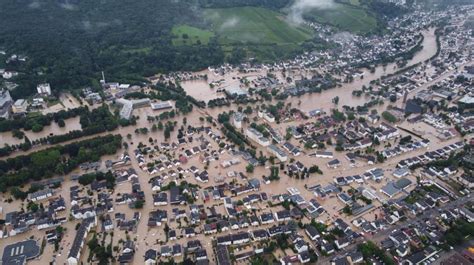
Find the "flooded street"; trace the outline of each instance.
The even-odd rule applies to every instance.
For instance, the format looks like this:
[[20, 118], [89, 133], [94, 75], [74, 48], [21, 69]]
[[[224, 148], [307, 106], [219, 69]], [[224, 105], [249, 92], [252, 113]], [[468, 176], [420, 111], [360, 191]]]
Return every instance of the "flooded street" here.
[[[24, 132], [26, 137], [32, 141], [52, 135], [62, 135], [74, 130], [81, 130], [81, 126], [79, 122], [80, 119], [79, 116], [72, 118], [65, 120], [66, 126], [61, 128], [53, 120], [49, 126], [45, 126], [41, 132], [26, 131], [22, 130]], [[0, 135], [0, 144], [2, 147], [5, 143], [11, 145], [24, 143], [24, 139], [20, 139], [13, 137], [12, 132], [2, 132]]]
[[[190, 239], [182, 236], [182, 224], [174, 221], [172, 209], [176, 208], [189, 210], [189, 205], [176, 205], [154, 206], [152, 196], [154, 192], [149, 182], [151, 178], [156, 176], [142, 170], [133, 154], [140, 143], [150, 146], [156, 146], [165, 141], [163, 131], [151, 131], [152, 122], [147, 120], [147, 116], [156, 116], [164, 111], [153, 111], [149, 106], [133, 110], [133, 115], [139, 117], [136, 126], [120, 127], [116, 130], [69, 141], [76, 141], [108, 134], [120, 134], [128, 145], [128, 150], [123, 149], [116, 155], [102, 157], [102, 161], [109, 159], [115, 161], [120, 153], [128, 152], [131, 156], [131, 163], [128, 167], [136, 169], [141, 189], [145, 195], [146, 200], [143, 209], [130, 209], [127, 204], [120, 205], [114, 204], [114, 213], [125, 213], [127, 221], [137, 212], [141, 213], [141, 219], [134, 232], [126, 232], [115, 228], [107, 237], [106, 242], [116, 246], [127, 239], [135, 242], [136, 251], [133, 264], [142, 264], [145, 251], [151, 248], [160, 251], [160, 246], [178, 243], [185, 245]], [[307, 150], [302, 150], [302, 154], [295, 159], [307, 167], [317, 165], [324, 174], [313, 174], [307, 179], [290, 178], [285, 173], [287, 166], [279, 172], [280, 180], [262, 185], [261, 192], [266, 192], [269, 196], [287, 193], [287, 188], [296, 187], [304, 199], [309, 200], [315, 198], [327, 211], [317, 218], [328, 225], [341, 216], [341, 210], [345, 205], [332, 195], [323, 200], [315, 196], [307, 187], [319, 184], [323, 186], [334, 182], [334, 177], [361, 174], [375, 167], [383, 168], [386, 177], [381, 183], [369, 182], [362, 184], [377, 191], [389, 181], [393, 180], [392, 171], [400, 160], [406, 159], [447, 145], [459, 141], [459, 136], [444, 142], [439, 140], [435, 129], [424, 123], [411, 124], [405, 121], [399, 125], [405, 128], [422, 132], [424, 137], [430, 140], [430, 146], [402, 154], [389, 159], [383, 164], [370, 165], [364, 161], [357, 161], [352, 167], [345, 156], [346, 152], [336, 152], [334, 146], [328, 145], [325, 149], [333, 154], [342, 163], [339, 168], [334, 169], [327, 166], [328, 159], [310, 157]], [[322, 109], [327, 112], [336, 107], [330, 100], [336, 96], [340, 99], [339, 107], [345, 105], [356, 107], [371, 100], [365, 96], [357, 97], [352, 95], [352, 91], [369, 85], [371, 81], [398, 70], [395, 63], [384, 66], [378, 66], [373, 73], [363, 68], [364, 77], [335, 88], [316, 93], [286, 99], [285, 102], [305, 112], [315, 109]], [[209, 183], [199, 183], [191, 172], [185, 172], [183, 179], [176, 179], [177, 183], [184, 181], [198, 185], [202, 188], [220, 186], [223, 177], [227, 183], [234, 180], [238, 183], [246, 183], [238, 177], [230, 177], [228, 172], [241, 172], [252, 178], [262, 180], [262, 176], [270, 176], [270, 166], [257, 166], [253, 173], [246, 173], [247, 162], [239, 156], [240, 163], [227, 168], [221, 166], [221, 162], [237, 158], [224, 149], [218, 156], [217, 160], [211, 162], [207, 165], [201, 161], [201, 155], [194, 155], [181, 167], [188, 169], [193, 166], [201, 170], [204, 168], [209, 174]], [[208, 80], [185, 81], [181, 83], [188, 95], [200, 100], [208, 100], [225, 96], [216, 89], [210, 89], [209, 83], [224, 79], [222, 88], [241, 85], [239, 78], [245, 77], [249, 80], [268, 74], [263, 70], [257, 73], [243, 74], [235, 71], [220, 77], [206, 70], [198, 74], [208, 74]], [[185, 116], [179, 115], [169, 121], [176, 121], [177, 125], [171, 133], [171, 141], [176, 141], [179, 128], [189, 125], [196, 127], [204, 126], [211, 127], [212, 132], [222, 136], [219, 126], [198, 119], [210, 114], [215, 119], [221, 112], [238, 109], [238, 105], [233, 104], [229, 107], [222, 107], [202, 109], [194, 108], [193, 112]], [[160, 209], [168, 211], [168, 223], [171, 229], [175, 229], [178, 236], [177, 240], [165, 242], [164, 226], [149, 229], [147, 223], [149, 212], [154, 209]], [[57, 135], [66, 133], [72, 130], [80, 130], [79, 117], [66, 120], [66, 127], [60, 129], [55, 122], [38, 133], [24, 132], [31, 141], [47, 136], [51, 133]], [[423, 32], [424, 38], [423, 47], [406, 66], [425, 61], [436, 53], [436, 39], [433, 28]], [[69, 221], [64, 226], [67, 230], [61, 245], [61, 249], [54, 259], [58, 264], [67, 264], [67, 255], [75, 235], [75, 227], [80, 221]], [[219, 144], [202, 131], [193, 135], [193, 141], [182, 144], [177, 148], [166, 153], [170, 157], [176, 158], [185, 151], [199, 145], [198, 137], [207, 138], [210, 143], [209, 151], [220, 150]], [[197, 234], [193, 239], [199, 239], [210, 257], [210, 264], [215, 264], [211, 242], [215, 239], [215, 235], [204, 235], [199, 225], [196, 230]], [[66, 200], [66, 205], [70, 205], [70, 187], [79, 183], [69, 180], [71, 175], [85, 173], [78, 169], [66, 176], [61, 188], [58, 192]], [[2, 244], [10, 243], [33, 236], [42, 238], [45, 233], [33, 230], [18, 236], [2, 239]], [[0, 194], [4, 213], [19, 209], [22, 203], [17, 200], [7, 204], [9, 194]], [[131, 192], [131, 182], [124, 182], [116, 186], [111, 198], [114, 200], [123, 194]], [[53, 246], [48, 244], [40, 258], [31, 261], [31, 264], [46, 264], [52, 260], [46, 260], [53, 255]], [[226, 214], [221, 199], [211, 200], [205, 203], [201, 197], [196, 200], [206, 208], [213, 206], [221, 213]], [[271, 208], [267, 202], [259, 202], [251, 205], [257, 214], [274, 211], [279, 208]], [[24, 141], [12, 137], [11, 132], [0, 133], [0, 144], [16, 144]], [[276, 130], [283, 134], [289, 125], [299, 125], [301, 121], [294, 121], [270, 124]], [[146, 156], [150, 163], [166, 152], [160, 151]], [[28, 153], [50, 147], [47, 145], [34, 148], [26, 152], [15, 152], [14, 156]], [[86, 264], [89, 251], [87, 247], [82, 250], [81, 261]], [[365, 216], [369, 220], [373, 220], [375, 215], [380, 215], [377, 208]], [[257, 145], [256, 151], [269, 156], [268, 149]], [[136, 129], [147, 127], [150, 131], [145, 134], [134, 133]], [[240, 231], [255, 230], [251, 228], [218, 233], [219, 236]], [[290, 138], [289, 142], [296, 146], [301, 146], [298, 140]], [[242, 200], [247, 194], [232, 197], [233, 201]], [[412, 183], [416, 183], [416, 175], [406, 176]], [[248, 116], [250, 120], [257, 116], [255, 112]], [[103, 231], [98, 220], [97, 232]], [[373, 201], [376, 208], [382, 204], [378, 201]], [[258, 226], [266, 229], [275, 224]], [[374, 149], [383, 150], [384, 146], [378, 146]], [[120, 249], [112, 253], [117, 257]], [[62, 215], [69, 216], [69, 209]], [[390, 144], [395, 145], [397, 141], [391, 140]], [[353, 183], [352, 187], [357, 188], [359, 184]], [[309, 223], [309, 219], [305, 217], [304, 223]], [[402, 136], [407, 136], [406, 132], [401, 132]], [[374, 106], [381, 109], [386, 106]]]

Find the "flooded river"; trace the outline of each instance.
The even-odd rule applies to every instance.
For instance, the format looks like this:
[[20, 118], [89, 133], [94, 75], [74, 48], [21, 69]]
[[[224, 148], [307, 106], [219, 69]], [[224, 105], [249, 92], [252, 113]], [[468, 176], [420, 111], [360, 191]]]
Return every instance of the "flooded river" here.
[[[361, 69], [364, 73], [364, 79], [357, 79], [350, 83], [346, 83], [339, 87], [323, 91], [320, 93], [307, 94], [299, 97], [291, 97], [286, 100], [287, 103], [291, 103], [293, 107], [297, 107], [303, 111], [307, 111], [318, 108], [328, 111], [335, 106], [330, 100], [338, 95], [340, 104], [339, 105], [357, 106], [362, 105], [368, 101], [368, 98], [364, 96], [358, 97], [352, 95], [353, 90], [361, 89], [363, 85], [368, 86], [371, 81], [380, 78], [381, 76], [393, 73], [398, 70], [395, 63], [384, 66], [378, 66], [373, 73], [366, 69]], [[203, 100], [207, 101], [214, 98], [224, 97], [224, 95], [209, 87], [209, 83], [224, 79], [225, 81], [223, 87], [232, 86], [238, 86], [240, 82], [236, 77], [245, 77], [250, 80], [260, 76], [265, 76], [267, 72], [263, 70], [259, 72], [248, 74], [243, 74], [236, 71], [230, 72], [223, 76], [215, 75], [207, 70], [198, 73], [208, 75], [208, 81], [198, 80], [182, 82], [182, 85], [188, 94], [199, 100]], [[45, 127], [42, 132], [36, 133], [28, 131], [24, 134], [31, 140], [38, 139], [50, 135], [51, 133], [55, 135], [64, 134], [70, 131], [82, 129], [79, 123], [79, 117], [66, 120], [66, 127], [61, 128], [54, 122], [49, 126]], [[436, 37], [434, 33], [435, 29], [432, 28], [423, 32], [424, 38], [423, 45], [423, 49], [416, 54], [413, 59], [408, 62], [407, 66], [422, 62], [428, 59], [436, 53]], [[128, 134], [134, 134], [135, 128], [146, 127], [151, 127], [150, 123], [146, 121], [146, 115], [158, 115], [160, 112], [154, 112], [148, 108], [134, 110], [134, 115], [141, 117], [136, 127], [130, 126], [131, 127], [120, 128], [112, 133], [121, 133], [124, 137]], [[11, 132], [4, 132], [0, 134], [0, 146], [7, 144], [18, 144], [24, 141], [13, 137]], [[236, 104], [229, 107], [222, 107], [211, 109], [206, 109], [207, 113], [216, 118], [219, 113], [233, 109], [237, 109]], [[188, 124], [199, 125], [199, 115], [188, 115]], [[47, 145], [40, 147], [34, 148], [28, 152], [48, 147]], [[104, 135], [111, 132], [107, 132], [99, 135]], [[17, 151], [14, 156], [19, 155]], [[99, 136], [95, 135], [87, 138]]]
[[[353, 82], [342, 84], [342, 86], [327, 90], [320, 93], [307, 94], [300, 97], [287, 98], [286, 102], [291, 103], [294, 107], [298, 106], [301, 110], [306, 111], [317, 108], [328, 110], [334, 106], [330, 100], [338, 95], [340, 104], [354, 107], [365, 103], [369, 100], [364, 96], [358, 97], [352, 95], [352, 90], [360, 90], [364, 85], [369, 86], [370, 82], [388, 74], [391, 74], [399, 70], [395, 63], [391, 63], [385, 66], [379, 65], [372, 74], [368, 69], [361, 69], [364, 73], [364, 79], [357, 78]], [[259, 76], [266, 76], [267, 71], [265, 70], [249, 74], [245, 74], [234, 71], [228, 73], [223, 76], [214, 74], [206, 69], [198, 74], [207, 74], [209, 80], [195, 80], [182, 82], [181, 84], [188, 94], [199, 100], [209, 101], [211, 99], [223, 97], [224, 93], [218, 93], [216, 88], [211, 89], [209, 83], [221, 80], [225, 80], [222, 87], [223, 88], [234, 86], [239, 86], [240, 82], [239, 78], [246, 77], [249, 81]], [[406, 66], [410, 66], [426, 60], [435, 54], [437, 49], [436, 44], [435, 27], [423, 32], [424, 37], [423, 44], [423, 49], [417, 53], [411, 60], [409, 60]], [[223, 111], [224, 108], [217, 108], [208, 110], [213, 116]], [[293, 73], [293, 77], [301, 74]]]

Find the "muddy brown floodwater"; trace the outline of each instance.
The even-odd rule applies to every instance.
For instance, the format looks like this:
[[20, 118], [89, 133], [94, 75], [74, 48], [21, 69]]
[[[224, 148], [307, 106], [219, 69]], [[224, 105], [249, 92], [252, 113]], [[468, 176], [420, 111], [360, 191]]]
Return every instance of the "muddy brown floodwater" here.
[[[342, 86], [327, 90], [318, 93], [306, 94], [300, 97], [291, 97], [285, 100], [288, 103], [292, 102], [292, 106], [298, 106], [301, 110], [306, 111], [317, 108], [321, 108], [327, 111], [334, 106], [330, 100], [338, 95], [341, 105], [347, 105], [353, 107], [365, 104], [368, 100], [367, 96], [357, 97], [352, 95], [353, 90], [361, 89], [363, 85], [368, 86], [372, 80], [376, 80], [385, 75], [394, 73], [399, 69], [395, 63], [391, 63], [385, 66], [377, 66], [372, 74], [368, 69], [361, 69], [364, 73], [364, 79], [356, 78], [353, 82], [342, 84]], [[247, 74], [240, 73], [236, 70], [230, 72], [224, 75], [217, 75], [207, 70], [202, 71], [195, 74], [207, 74], [208, 80], [199, 80], [185, 81], [181, 83], [187, 94], [192, 96], [199, 100], [209, 101], [211, 99], [223, 97], [223, 93], [218, 93], [216, 88], [210, 89], [209, 83], [221, 80], [225, 80], [221, 88], [235, 86], [239, 86], [240, 82], [239, 78], [245, 77], [249, 80], [252, 80], [259, 76], [266, 76], [267, 70], [263, 69], [258, 72]], [[437, 49], [436, 43], [435, 28], [431, 28], [423, 32], [424, 39], [423, 42], [423, 49], [417, 53], [412, 59], [408, 61], [406, 67], [425, 61], [435, 54]], [[206, 110], [214, 116], [226, 109], [224, 108], [217, 108], [213, 109]], [[282, 74], [273, 72], [273, 74]], [[292, 75], [298, 75], [297, 72]]]
[[[359, 174], [374, 167], [358, 161], [355, 167], [350, 167], [343, 153], [334, 152], [334, 156], [342, 162], [342, 166], [337, 169], [330, 169], [326, 167], [327, 159], [312, 158], [304, 154], [296, 158], [306, 166], [317, 165], [323, 170], [324, 174], [311, 176], [309, 179], [301, 180], [292, 179], [285, 176], [280, 172], [281, 180], [267, 185], [263, 185], [262, 191], [266, 191], [269, 195], [285, 193], [288, 187], [296, 187], [306, 200], [314, 198], [313, 194], [305, 189], [305, 185], [325, 184], [332, 183], [335, 176], [341, 176]], [[368, 98], [352, 96], [352, 90], [359, 89], [364, 85], [368, 85], [371, 81], [396, 71], [395, 64], [390, 64], [385, 67], [379, 65], [374, 73], [364, 70], [365, 74], [364, 78], [318, 94], [305, 95], [287, 99], [295, 108], [301, 100], [299, 108], [305, 111], [317, 108], [322, 108], [326, 111], [335, 106], [330, 102], [333, 97], [339, 96], [341, 105], [357, 106], [366, 103]], [[149, 248], [160, 250], [156, 240], [164, 240], [163, 227], [149, 229], [146, 224], [149, 211], [154, 208], [152, 197], [153, 192], [147, 181], [152, 177], [140, 169], [135, 158], [132, 158], [132, 167], [137, 170], [141, 187], [146, 195], [145, 207], [141, 210], [142, 218], [136, 232], [128, 234], [131, 239], [135, 241], [137, 248], [133, 264], [142, 264], [145, 251]], [[164, 140], [162, 131], [151, 132], [146, 135], [138, 135], [134, 133], [136, 128], [145, 127], [151, 128], [151, 123], [147, 122], [146, 115], [159, 115], [148, 107], [136, 110], [134, 114], [140, 117], [137, 126], [122, 127], [112, 132], [121, 134], [125, 141], [129, 143], [129, 152], [135, 149], [139, 142], [148, 143], [150, 137], [157, 140], [158, 144]], [[209, 81], [188, 81], [182, 83], [188, 94], [200, 100], [207, 100], [221, 96], [211, 89], [207, 83], [221, 79], [226, 79], [225, 85], [239, 85], [239, 80], [235, 77], [250, 76], [232, 72], [224, 76], [216, 76], [206, 71], [202, 71], [209, 76]], [[227, 152], [220, 155], [220, 159], [211, 163], [208, 170], [210, 177], [209, 183], [199, 185], [204, 187], [217, 185], [214, 176], [225, 175], [228, 171], [245, 172], [246, 163], [241, 159], [242, 163], [227, 169], [220, 168], [219, 163], [234, 158]], [[433, 28], [424, 32], [423, 48], [407, 65], [412, 65], [430, 58], [436, 51], [436, 40]], [[63, 134], [71, 130], [80, 129], [79, 118], [67, 119], [65, 128], [60, 128], [54, 123], [39, 133], [26, 132], [27, 136], [32, 140], [47, 136], [49, 133], [58, 134]], [[410, 124], [405, 122], [400, 126], [425, 132], [425, 137], [432, 141], [429, 149], [434, 149], [459, 140], [459, 138], [443, 142], [435, 137], [436, 131], [424, 123]], [[75, 226], [78, 221], [73, 221], [64, 225], [67, 229], [66, 235], [61, 244], [62, 251], [56, 254], [56, 264], [64, 264], [73, 239], [75, 235]], [[329, 198], [321, 202], [327, 213], [320, 217], [321, 221], [328, 222], [338, 217], [339, 211], [343, 206], [341, 202], [335, 198]], [[386, 175], [389, 180], [390, 172], [400, 160], [423, 153], [426, 149], [403, 154], [398, 157], [389, 159], [386, 163], [378, 166], [388, 171]], [[25, 239], [31, 236], [43, 237], [44, 233], [33, 229], [27, 233], [2, 240], [1, 245]], [[215, 264], [212, 255], [211, 241], [214, 237], [201, 234], [194, 238], [201, 241], [211, 260], [211, 264]], [[195, 126], [213, 126], [199, 120], [203, 109], [186, 116], [188, 124]], [[48, 245], [41, 257], [31, 262], [31, 264], [46, 264], [52, 260], [53, 246]], [[0, 133], [0, 145], [18, 143], [18, 139], [12, 137], [10, 132]], [[59, 193], [66, 199], [66, 204], [69, 205], [69, 186], [78, 184], [70, 181], [65, 181]], [[125, 205], [114, 205], [115, 211], [126, 213], [126, 218], [130, 220], [135, 210], [130, 209]], [[131, 183], [118, 184], [112, 198], [116, 198], [117, 194], [131, 191]], [[204, 110], [215, 118], [219, 113], [238, 108], [233, 106]], [[21, 201], [3, 204], [3, 213], [20, 209]], [[262, 175], [269, 175], [269, 169], [264, 167], [256, 167], [254, 173], [247, 175], [260, 179]], [[188, 168], [194, 165], [201, 169], [204, 166], [196, 155], [183, 167]], [[124, 231], [114, 230], [113, 245], [117, 245], [119, 240], [126, 238]], [[273, 124], [272, 127], [282, 132], [290, 123]], [[366, 183], [367, 186], [379, 190], [387, 181], [380, 183]], [[265, 203], [256, 204], [258, 211], [270, 211]], [[174, 242], [168, 242], [167, 246], [176, 243], [185, 244], [188, 239], [181, 238]], [[88, 251], [86, 246], [82, 254], [82, 261], [87, 262]], [[221, 200], [212, 200], [204, 205], [207, 206], [221, 204]], [[175, 222], [169, 222], [172, 229], [176, 229], [179, 236], [181, 231]], [[172, 218], [171, 205], [158, 208], [168, 210], [169, 218]], [[258, 73], [252, 73], [250, 79], [267, 73], [263, 71]], [[182, 116], [175, 118], [179, 126], [183, 125]], [[102, 160], [111, 159], [116, 159], [117, 155], [103, 157]], [[218, 149], [217, 143], [211, 140], [212, 149]], [[3, 193], [0, 197], [2, 204], [8, 195]], [[189, 174], [187, 181], [195, 183], [195, 179]], [[177, 129], [171, 135], [171, 139], [176, 139]], [[184, 147], [189, 148], [198, 144], [195, 142]], [[258, 151], [267, 152], [265, 148], [258, 147]], [[126, 134], [132, 134], [132, 140], [127, 139]], [[181, 148], [172, 152], [178, 154], [182, 152]], [[415, 176], [409, 176], [412, 182], [416, 182]], [[232, 199], [239, 200], [246, 195], [242, 195]], [[373, 213], [367, 215], [368, 220], [373, 218]], [[299, 145], [296, 140], [291, 139], [292, 144]], [[213, 132], [218, 132], [218, 127], [212, 127]], [[74, 174], [83, 173], [77, 170], [67, 176]], [[179, 206], [179, 208], [186, 208], [189, 212], [189, 206]], [[327, 151], [334, 151], [333, 147], [328, 147]], [[68, 216], [69, 208], [63, 215]], [[218, 211], [223, 211], [223, 207], [218, 207]], [[202, 204], [202, 199], [197, 202]]]
[[[342, 86], [316, 93], [308, 94], [298, 97], [289, 97], [286, 102], [304, 111], [308, 111], [312, 109], [319, 108], [328, 111], [335, 106], [330, 100], [337, 96], [340, 98], [340, 105], [346, 105], [354, 107], [365, 103], [369, 100], [366, 96], [358, 97], [352, 95], [353, 90], [360, 89], [364, 85], [368, 86], [371, 81], [380, 78], [381, 76], [393, 73], [398, 70], [395, 63], [391, 63], [386, 66], [378, 66], [373, 73], [366, 69], [361, 69], [364, 73], [364, 79], [355, 79], [354, 82], [342, 84]], [[209, 83], [223, 79], [225, 80], [223, 87], [234, 86], [238, 86], [240, 82], [238, 78], [246, 77], [251, 80], [259, 76], [265, 76], [267, 72], [265, 69], [255, 73], [245, 74], [234, 71], [228, 73], [223, 76], [214, 74], [206, 70], [196, 73], [197, 74], [208, 74], [208, 81], [201, 80], [185, 81], [181, 83], [188, 94], [199, 100], [209, 101], [211, 99], [225, 96], [224, 95], [209, 87]], [[54, 121], [50, 126], [46, 126], [41, 132], [37, 133], [30, 131], [25, 131], [25, 135], [31, 140], [42, 138], [51, 134], [55, 135], [64, 134], [72, 130], [77, 130], [81, 128], [78, 117], [66, 120], [66, 127], [60, 128]], [[424, 38], [423, 45], [423, 49], [417, 53], [412, 60], [408, 61], [408, 66], [422, 62], [428, 59], [436, 53], [436, 37], [434, 33], [435, 28], [431, 28], [423, 32]], [[0, 135], [0, 146], [7, 144], [18, 144], [24, 141], [13, 137], [11, 132], [2, 132]], [[206, 112], [216, 118], [219, 113], [225, 111], [238, 109], [236, 104], [229, 107], [223, 107], [211, 109], [206, 109]], [[147, 124], [143, 111], [139, 109], [134, 111], [134, 115], [138, 115], [142, 118], [137, 127], [143, 126]], [[134, 131], [129, 128], [120, 128], [116, 132], [125, 135]], [[46, 147], [32, 148], [32, 151], [41, 149]]]

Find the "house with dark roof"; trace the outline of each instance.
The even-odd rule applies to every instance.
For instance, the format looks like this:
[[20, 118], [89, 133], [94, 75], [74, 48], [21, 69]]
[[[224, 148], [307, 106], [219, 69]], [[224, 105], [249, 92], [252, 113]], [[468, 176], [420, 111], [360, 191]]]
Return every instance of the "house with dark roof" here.
[[145, 253], [144, 259], [145, 265], [153, 265], [157, 263], [157, 259], [158, 255], [157, 251], [153, 249], [148, 249]]
[[290, 221], [291, 219], [291, 212], [287, 210], [283, 210], [279, 211], [274, 214], [275, 218], [276, 221], [279, 222]]
[[217, 262], [218, 265], [229, 265], [233, 264], [231, 262], [230, 255], [228, 249], [225, 245], [217, 245], [215, 248], [215, 250]]
[[253, 240], [258, 241], [267, 239], [269, 236], [268, 232], [267, 231], [263, 229], [258, 229], [260, 230], [256, 230], [252, 231], [252, 236]]
[[196, 250], [195, 254], [196, 260], [202, 260], [207, 259], [207, 251], [204, 249], [200, 249]]
[[185, 202], [184, 196], [182, 194], [179, 188], [175, 186], [170, 188], [170, 204], [174, 205], [179, 204], [184, 204]]
[[189, 240], [191, 241], [187, 241], [186, 246], [186, 250], [189, 254], [189, 252], [193, 252], [202, 247], [201, 242], [198, 240]]
[[305, 228], [305, 232], [311, 240], [315, 240], [319, 238], [321, 236], [317, 229], [313, 226], [308, 224]]
[[327, 164], [328, 167], [331, 168], [336, 168], [340, 166], [341, 166], [341, 162], [337, 159], [336, 159], [329, 161]]
[[153, 194], [153, 205], [156, 206], [163, 206], [168, 204], [168, 196], [166, 192], [159, 192], [161, 193]]
[[83, 220], [76, 232], [76, 234], [68, 254], [68, 265], [75, 265], [79, 264], [82, 247], [83, 247], [85, 242], [84, 242], [90, 230], [97, 225], [97, 220], [94, 215], [94, 217], [88, 218]]

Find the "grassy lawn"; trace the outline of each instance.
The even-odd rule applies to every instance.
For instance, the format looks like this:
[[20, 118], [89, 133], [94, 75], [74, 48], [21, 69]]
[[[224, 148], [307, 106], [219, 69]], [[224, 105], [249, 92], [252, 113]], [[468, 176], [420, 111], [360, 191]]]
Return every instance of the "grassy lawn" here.
[[172, 33], [174, 37], [173, 40], [173, 45], [177, 46], [186, 45], [207, 45], [210, 39], [214, 36], [213, 32], [186, 25], [173, 26]]
[[230, 44], [242, 43], [262, 45], [274, 44], [279, 45], [298, 44], [310, 38], [312, 33], [308, 30], [303, 28], [293, 26], [286, 22], [284, 16], [276, 12], [267, 9], [251, 7], [241, 7], [237, 8], [215, 9], [207, 9], [205, 13], [206, 18], [211, 24], [212, 29], [218, 36], [221, 43], [225, 45]]
[[[369, 32], [373, 30], [377, 27], [377, 21], [375, 17], [370, 14], [365, 10], [361, 8], [354, 7], [346, 4], [335, 4], [335, 8], [333, 9], [320, 10], [316, 9], [310, 11], [305, 15], [321, 23], [329, 24], [337, 27], [343, 30], [359, 33], [364, 33]], [[357, 5], [359, 4], [357, 0], [351, 0], [351, 5]]]

